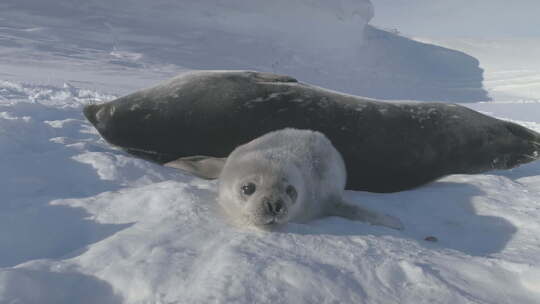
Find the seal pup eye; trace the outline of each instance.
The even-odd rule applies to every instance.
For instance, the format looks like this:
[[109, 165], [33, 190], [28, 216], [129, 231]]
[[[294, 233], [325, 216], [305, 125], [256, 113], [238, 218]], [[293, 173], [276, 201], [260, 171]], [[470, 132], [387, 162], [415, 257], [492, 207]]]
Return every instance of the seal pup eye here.
[[294, 186], [290, 185], [286, 188], [286, 193], [290, 198], [291, 196], [291, 199], [295, 200], [297, 195], [297, 192]]
[[248, 183], [241, 186], [241, 190], [244, 195], [250, 195], [254, 193], [256, 189], [256, 187], [254, 183]]

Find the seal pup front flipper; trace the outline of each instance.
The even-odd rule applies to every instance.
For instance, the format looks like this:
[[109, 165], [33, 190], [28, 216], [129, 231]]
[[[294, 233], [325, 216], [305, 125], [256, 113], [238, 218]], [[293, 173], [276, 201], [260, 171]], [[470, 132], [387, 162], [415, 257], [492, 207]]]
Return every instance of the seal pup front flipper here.
[[328, 211], [330, 216], [337, 216], [352, 220], [366, 222], [372, 225], [384, 226], [390, 228], [398, 230], [403, 230], [404, 226], [400, 220], [396, 217], [379, 213], [377, 212], [358, 205], [353, 205], [349, 203], [343, 201], [339, 201], [329, 206]]
[[191, 174], [201, 178], [208, 179], [217, 179], [221, 172], [226, 161], [226, 158], [218, 158], [206, 156], [191, 156], [189, 157], [184, 157], [164, 164], [164, 166], [180, 169], [186, 171]]

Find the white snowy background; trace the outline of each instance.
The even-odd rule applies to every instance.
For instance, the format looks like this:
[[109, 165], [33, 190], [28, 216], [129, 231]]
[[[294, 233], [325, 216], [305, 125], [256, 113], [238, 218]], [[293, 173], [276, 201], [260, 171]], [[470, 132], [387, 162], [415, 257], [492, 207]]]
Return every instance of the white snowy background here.
[[[540, 42], [537, 1], [475, 1], [303, 0], [250, 1], [96, 0], [1, 0], [0, 15], [0, 303], [416, 303], [540, 303], [540, 161], [511, 170], [474, 175], [452, 175], [414, 190], [391, 194], [346, 191], [347, 199], [401, 218], [406, 230], [398, 231], [337, 218], [325, 218], [305, 224], [291, 224], [273, 233], [232, 226], [215, 202], [216, 184], [132, 157], [104, 142], [81, 114], [83, 104], [103, 102], [156, 83], [189, 68], [245, 68], [286, 73], [318, 85], [370, 97], [465, 102], [466, 106], [540, 131]], [[437, 242], [424, 241], [429, 235], [438, 238]]]

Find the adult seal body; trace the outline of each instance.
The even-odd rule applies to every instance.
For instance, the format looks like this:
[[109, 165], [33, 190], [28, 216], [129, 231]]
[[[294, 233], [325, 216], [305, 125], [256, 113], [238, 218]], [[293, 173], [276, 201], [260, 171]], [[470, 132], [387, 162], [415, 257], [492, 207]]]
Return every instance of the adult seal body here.
[[191, 157], [183, 165], [200, 176], [205, 176], [205, 172], [197, 172], [199, 166], [197, 160], [204, 161], [204, 156], [223, 158], [228, 156], [235, 148], [269, 132], [289, 127], [319, 131], [327, 136], [343, 157], [348, 171], [347, 188], [377, 192], [394, 192], [415, 187], [445, 175], [459, 173], [477, 173], [495, 169], [505, 169], [538, 159], [540, 147], [540, 134], [516, 124], [496, 119], [458, 105], [441, 103], [385, 102], [340, 93], [305, 84], [287, 76], [246, 71], [193, 71], [181, 75], [155, 87], [137, 92], [104, 104], [87, 106], [84, 110], [86, 116], [108, 142], [126, 149], [130, 153], [163, 163], [179, 158]]
[[371, 211], [357, 205], [344, 202], [342, 196], [346, 181], [346, 170], [342, 157], [327, 138], [321, 133], [308, 130], [284, 129], [269, 133], [237, 148], [229, 155], [219, 177], [219, 190], [218, 201], [227, 213], [239, 223], [261, 227], [272, 227], [284, 224], [290, 221], [303, 222], [323, 216], [335, 215], [398, 229], [402, 228], [400, 221], [396, 218]]

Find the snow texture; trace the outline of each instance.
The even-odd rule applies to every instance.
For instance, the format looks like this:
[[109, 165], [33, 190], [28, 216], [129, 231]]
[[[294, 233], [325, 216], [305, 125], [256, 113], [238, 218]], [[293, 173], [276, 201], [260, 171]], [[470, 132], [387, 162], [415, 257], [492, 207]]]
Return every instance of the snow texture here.
[[[124, 88], [126, 93], [142, 86], [147, 86], [176, 74], [179, 69], [249, 69], [286, 74], [323, 87], [374, 98], [452, 101], [484, 101], [490, 99], [482, 87], [482, 72], [476, 59], [461, 52], [422, 43], [370, 26], [368, 22], [373, 16], [373, 7], [369, 0], [343, 0], [330, 2], [321, 0], [227, 1], [205, 0], [159, 0], [155, 1], [135, 0], [112, 1], [102, 0], [75, 1], [71, 0], [3, 0], [0, 6], [2, 53], [0, 65], [9, 67], [9, 71], [21, 71], [5, 79], [24, 81], [29, 79], [15, 79], [19, 73], [34, 74], [36, 66], [51, 65], [60, 72], [61, 79], [74, 79], [91, 83], [99, 90], [114, 74], [126, 78], [128, 73], [137, 73], [134, 85]], [[83, 78], [76, 72], [85, 69]]]
[[[540, 54], [540, 37], [533, 38], [502, 38], [482, 39], [460, 38], [417, 38], [417, 40], [449, 47], [463, 51], [473, 55], [481, 60], [481, 66], [484, 70], [484, 86], [492, 98], [497, 101], [518, 100], [522, 102], [536, 102], [540, 101], [540, 59], [538, 54]], [[540, 112], [530, 112], [535, 114], [540, 115]]]
[[[347, 191], [346, 198], [381, 212], [400, 217], [406, 229], [399, 231], [333, 217], [325, 218], [305, 224], [291, 224], [275, 232], [265, 232], [232, 225], [216, 203], [216, 182], [197, 179], [172, 168], [162, 167], [130, 156], [104, 142], [81, 114], [83, 104], [103, 101], [161, 80], [181, 70], [174, 61], [184, 55], [151, 55], [172, 49], [168, 36], [151, 35], [170, 25], [168, 18], [174, 18], [173, 2], [159, 1], [144, 19], [132, 12], [145, 12], [137, 1], [125, 6], [132, 11], [99, 10], [98, 1], [6, 1], [0, 5], [0, 192], [0, 303], [72, 304], [77, 303], [529, 303], [540, 303], [540, 161], [511, 170], [474, 175], [452, 175], [417, 189], [393, 194], [381, 194]], [[503, 102], [467, 104], [472, 108], [540, 130], [540, 101], [517, 99]], [[141, 18], [140, 29], [130, 32], [116, 24], [112, 27], [122, 39], [111, 50], [110, 32], [101, 31], [104, 17], [111, 12], [126, 18], [125, 26], [132, 24], [131, 18]], [[396, 48], [413, 42], [397, 36]], [[94, 13], [77, 20], [81, 8]], [[158, 12], [169, 12], [161, 19], [150, 18]], [[229, 54], [231, 60], [241, 60], [244, 54]], [[151, 50], [143, 50], [150, 42], [159, 46]], [[189, 58], [200, 51], [187, 52]]]
[[375, 14], [371, 24], [396, 29], [403, 33], [416, 37], [457, 38], [491, 39], [524, 38], [540, 38], [540, 21], [538, 17], [540, 10], [540, 1], [534, 0], [519, 0], [514, 6], [505, 0], [454, 0], [450, 1], [444, 0], [371, 0], [375, 8]]

